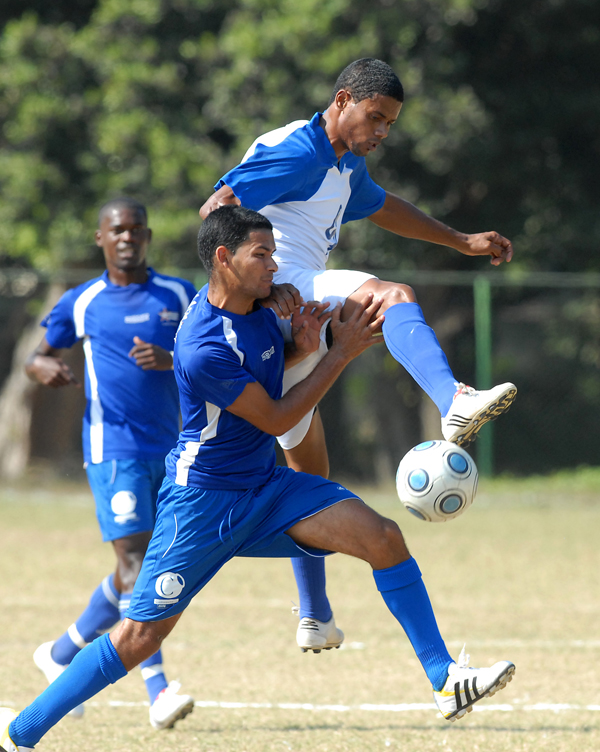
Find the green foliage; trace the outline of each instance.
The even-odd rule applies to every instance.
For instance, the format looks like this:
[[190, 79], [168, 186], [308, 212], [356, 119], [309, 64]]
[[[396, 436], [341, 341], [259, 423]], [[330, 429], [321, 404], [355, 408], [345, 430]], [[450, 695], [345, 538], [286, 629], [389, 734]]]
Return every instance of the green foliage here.
[[[30, 13], [10, 0], [0, 15], [6, 22], [0, 40], [0, 208], [0, 253], [26, 258], [42, 269], [89, 262], [97, 254], [90, 242], [97, 207], [111, 196], [130, 192], [148, 204], [156, 233], [156, 255], [174, 265], [193, 266], [197, 210], [220, 175], [238, 161], [257, 134], [326, 107], [336, 75], [349, 62], [364, 55], [384, 58], [398, 71], [408, 95], [400, 119], [383, 150], [369, 159], [375, 179], [452, 225], [470, 231], [495, 228], [516, 239], [516, 264], [528, 268], [599, 268], [591, 251], [600, 234], [600, 222], [592, 202], [598, 182], [592, 159], [598, 154], [598, 81], [587, 75], [596, 57], [600, 32], [598, 3], [588, 0], [541, 3], [535, 0], [234, 0], [226, 4], [211, 0], [63, 0], [54, 4], [28, 3]], [[367, 268], [398, 267], [476, 268], [482, 263], [395, 238], [364, 223], [355, 223], [341, 237], [346, 260]]]

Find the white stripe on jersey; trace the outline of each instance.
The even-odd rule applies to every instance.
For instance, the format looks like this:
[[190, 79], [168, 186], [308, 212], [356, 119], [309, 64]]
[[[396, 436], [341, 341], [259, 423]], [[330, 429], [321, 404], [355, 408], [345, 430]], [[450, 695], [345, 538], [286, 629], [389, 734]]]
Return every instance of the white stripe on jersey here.
[[248, 149], [243, 158], [241, 163], [247, 161], [249, 157], [253, 155], [258, 145], [275, 146], [282, 142], [292, 133], [296, 130], [306, 125], [311, 121], [305, 120], [298, 120], [262, 135], [255, 140]]
[[[209, 402], [205, 402], [207, 417], [207, 424], [202, 431], [200, 436], [200, 440], [196, 442], [190, 441], [185, 443], [185, 447], [176, 463], [176, 474], [175, 483], [182, 486], [187, 486], [189, 470], [195, 460], [201, 446], [208, 440], [213, 438], [217, 435], [218, 423], [221, 412], [221, 409]], [[242, 365], [244, 361], [244, 354], [237, 348], [237, 335], [233, 328], [233, 321], [223, 315], [223, 332], [227, 342], [238, 356]]]
[[185, 314], [190, 302], [190, 301], [185, 288], [180, 282], [174, 280], [164, 279], [156, 275], [152, 277], [152, 282], [157, 285], [171, 290], [173, 292], [178, 296], [181, 306], [181, 315]]
[[228, 343], [239, 357], [242, 366], [244, 362], [244, 354], [238, 349], [237, 344], [237, 335], [233, 329], [233, 321], [224, 316], [223, 315], [223, 325], [224, 335]]
[[93, 464], [97, 464], [103, 461], [103, 408], [98, 391], [98, 382], [93, 361], [92, 345], [89, 337], [85, 337], [83, 346], [87, 367], [90, 386], [90, 442], [91, 460]]
[[175, 484], [183, 486], [187, 486], [189, 470], [195, 459], [202, 444], [217, 435], [217, 431], [218, 421], [221, 413], [221, 409], [211, 403], [205, 402], [208, 422], [202, 431], [200, 437], [200, 441], [194, 442], [192, 441], [186, 442], [185, 447], [176, 463], [177, 472], [176, 473]]
[[106, 282], [101, 279], [86, 289], [75, 301], [73, 309], [73, 317], [76, 329], [76, 335], [81, 340], [85, 335], [85, 313], [88, 306], [95, 297], [99, 293], [106, 287]]

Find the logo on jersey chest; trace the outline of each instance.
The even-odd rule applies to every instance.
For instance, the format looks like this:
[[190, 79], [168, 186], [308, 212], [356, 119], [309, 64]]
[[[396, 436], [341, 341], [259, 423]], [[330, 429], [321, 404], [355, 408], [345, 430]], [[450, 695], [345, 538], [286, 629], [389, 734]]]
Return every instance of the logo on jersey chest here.
[[159, 313], [160, 320], [162, 324], [171, 325], [176, 325], [179, 323], [180, 315], [178, 311], [173, 311], [163, 308]]
[[270, 346], [272, 347], [268, 350], [262, 353], [261, 357], [263, 361], [270, 359], [275, 352], [275, 350], [274, 346]]

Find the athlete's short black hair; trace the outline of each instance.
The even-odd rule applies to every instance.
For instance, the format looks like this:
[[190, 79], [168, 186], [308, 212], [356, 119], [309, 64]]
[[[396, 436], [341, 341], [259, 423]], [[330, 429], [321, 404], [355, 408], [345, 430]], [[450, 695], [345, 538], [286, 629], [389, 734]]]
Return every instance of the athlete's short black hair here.
[[227, 205], [218, 208], [209, 214], [203, 222], [198, 233], [197, 245], [198, 255], [210, 277], [212, 271], [215, 251], [220, 246], [224, 246], [234, 255], [238, 247], [247, 240], [250, 232], [256, 230], [272, 230], [273, 226], [267, 218], [258, 212], [239, 206]]
[[141, 212], [147, 223], [148, 216], [147, 209], [142, 203], [135, 199], [127, 196], [122, 196], [108, 201], [100, 208], [98, 216], [98, 224], [100, 225], [103, 219], [108, 213], [114, 209], [118, 209], [125, 208]]
[[404, 90], [399, 78], [388, 64], [380, 60], [371, 58], [364, 58], [353, 62], [342, 71], [335, 84], [329, 103], [330, 106], [334, 101], [337, 92], [343, 89], [349, 91], [354, 101], [359, 102], [365, 99], [372, 99], [377, 95], [388, 96], [400, 102], [404, 102]]

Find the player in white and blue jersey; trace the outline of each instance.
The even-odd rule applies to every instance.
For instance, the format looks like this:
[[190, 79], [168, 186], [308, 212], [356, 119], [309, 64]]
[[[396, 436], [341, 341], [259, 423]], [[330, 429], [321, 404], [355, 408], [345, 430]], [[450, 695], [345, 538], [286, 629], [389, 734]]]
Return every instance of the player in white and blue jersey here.
[[121, 677], [154, 652], [175, 625], [192, 598], [233, 556], [318, 557], [337, 551], [360, 558], [372, 566], [375, 583], [389, 609], [405, 631], [431, 683], [440, 712], [448, 721], [463, 717], [476, 702], [506, 686], [516, 668], [510, 661], [501, 661], [488, 668], [476, 669], [453, 661], [444, 644], [416, 561], [411, 557], [397, 523], [378, 515], [352, 492], [328, 480], [275, 465], [274, 437], [284, 433], [315, 405], [350, 361], [377, 340], [373, 333], [382, 322], [381, 301], [370, 294], [345, 322], [341, 322], [339, 307], [330, 313], [333, 345], [311, 374], [281, 397], [283, 368], [318, 348], [323, 308], [309, 300], [292, 318], [293, 343], [287, 350], [273, 311], [256, 304], [270, 293], [275, 266], [275, 243], [268, 219], [248, 209], [229, 206], [213, 212], [199, 229], [198, 250], [209, 274], [208, 288], [197, 294], [180, 326], [175, 345], [174, 368], [180, 392], [183, 426], [176, 448], [169, 454], [165, 479], [159, 497], [156, 525], [125, 620], [112, 632], [92, 642], [74, 658], [68, 669], [20, 714], [5, 712], [0, 718], [0, 744], [6, 752], [30, 751], [45, 733], [70, 710]]
[[[465, 255], [490, 256], [494, 266], [512, 259], [513, 250], [510, 241], [495, 232], [462, 234], [428, 216], [408, 202], [377, 185], [368, 175], [365, 156], [379, 147], [400, 114], [404, 96], [402, 84], [387, 63], [369, 58], [353, 62], [338, 76], [328, 108], [308, 121], [300, 120], [260, 136], [250, 147], [239, 165], [228, 172], [215, 186], [216, 192], [199, 211], [203, 218], [220, 205], [238, 204], [261, 212], [272, 221], [277, 246], [276, 259], [279, 270], [274, 280], [293, 284], [303, 298], [343, 304], [343, 317], [348, 315], [368, 291], [382, 297], [385, 316], [382, 335], [391, 354], [403, 365], [439, 408], [444, 439], [463, 445], [472, 442], [483, 424], [507, 410], [517, 393], [511, 382], [480, 392], [457, 381], [432, 329], [427, 325], [413, 290], [407, 285], [383, 281], [363, 272], [325, 269], [328, 258], [337, 243], [342, 223], [367, 218], [392, 233], [452, 247]], [[290, 468], [326, 476], [329, 469], [323, 428], [319, 414], [310, 412], [289, 433], [279, 439]], [[331, 611], [325, 599], [318, 606], [318, 612], [311, 611], [301, 590], [300, 622], [297, 638], [301, 646], [311, 641], [314, 632], [303, 625], [313, 625], [315, 616], [320, 630], [326, 631]], [[284, 390], [305, 377], [327, 350], [324, 331], [319, 351], [286, 374]], [[320, 562], [294, 561], [297, 583], [324, 581], [324, 570]], [[285, 311], [292, 310], [297, 301], [293, 294], [280, 302]]]
[[[116, 623], [127, 608], [155, 522], [157, 495], [164, 476], [164, 458], [176, 442], [179, 430], [179, 404], [171, 357], [176, 330], [196, 291], [191, 282], [157, 273], [147, 265], [146, 254], [151, 238], [145, 207], [133, 199], [123, 198], [108, 202], [100, 211], [96, 242], [104, 251], [107, 270], [99, 277], [66, 292], [42, 323], [47, 331], [41, 343], [27, 361], [27, 375], [39, 382], [56, 388], [77, 382], [59, 354], [82, 340], [85, 357], [85, 382], [86, 404], [82, 434], [84, 460], [103, 540], [112, 542], [117, 559], [116, 571], [106, 577], [93, 593], [88, 607], [59, 639], [39, 646], [33, 659], [51, 683], [82, 648]], [[166, 728], [194, 706], [192, 698], [177, 692], [177, 684], [167, 684], [160, 650], [141, 665], [150, 703], [150, 721], [155, 728]], [[70, 715], [81, 717], [83, 706], [76, 708]]]

